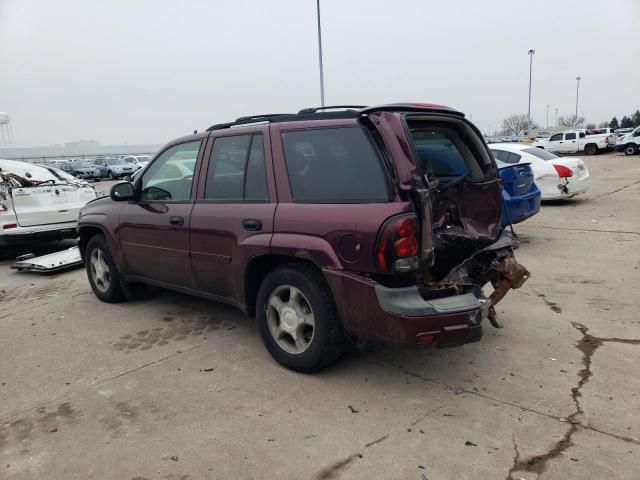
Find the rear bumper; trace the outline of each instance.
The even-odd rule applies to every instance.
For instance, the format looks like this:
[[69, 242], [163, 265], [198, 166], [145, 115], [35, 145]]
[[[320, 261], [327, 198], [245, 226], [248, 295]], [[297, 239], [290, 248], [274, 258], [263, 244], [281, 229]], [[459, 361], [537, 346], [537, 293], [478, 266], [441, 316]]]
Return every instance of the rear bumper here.
[[503, 193], [504, 208], [502, 213], [501, 222], [503, 227], [510, 223], [517, 224], [531, 217], [539, 212], [541, 201], [541, 194], [537, 187], [534, 191], [522, 196], [512, 197], [504, 190]]
[[447, 347], [457, 346], [480, 340], [482, 333], [481, 322], [485, 313], [484, 304], [472, 294], [459, 295], [431, 300], [426, 300], [420, 295], [417, 286], [402, 288], [387, 288], [364, 276], [335, 270], [325, 269], [324, 274], [332, 290], [346, 331], [361, 338], [377, 340], [396, 346], [417, 348], [426, 346]]

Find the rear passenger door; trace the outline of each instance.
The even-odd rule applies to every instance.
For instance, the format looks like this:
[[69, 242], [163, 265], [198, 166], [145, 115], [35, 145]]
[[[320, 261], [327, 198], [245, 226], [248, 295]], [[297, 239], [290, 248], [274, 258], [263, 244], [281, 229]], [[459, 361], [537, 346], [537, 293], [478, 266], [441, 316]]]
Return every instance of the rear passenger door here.
[[570, 132], [565, 134], [564, 135], [564, 142], [561, 147], [558, 151], [565, 153], [574, 153], [578, 151], [578, 143], [577, 134], [574, 132]]
[[273, 221], [276, 205], [276, 195], [272, 172], [269, 135], [269, 126], [233, 131], [227, 129], [213, 133], [209, 141], [199, 182], [197, 199], [192, 212], [190, 242], [192, 268], [198, 289], [213, 295], [231, 300], [235, 303], [244, 303], [244, 274], [246, 266], [252, 257], [268, 253], [273, 229]]

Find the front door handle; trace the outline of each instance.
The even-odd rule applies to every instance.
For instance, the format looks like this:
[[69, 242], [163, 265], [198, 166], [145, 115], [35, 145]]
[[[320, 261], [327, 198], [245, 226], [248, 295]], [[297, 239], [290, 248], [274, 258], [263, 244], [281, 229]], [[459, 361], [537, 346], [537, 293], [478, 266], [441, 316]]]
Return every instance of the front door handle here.
[[171, 216], [169, 222], [170, 220], [170, 224], [176, 226], [183, 226], [184, 224], [184, 218], [179, 216]]
[[262, 223], [260, 220], [254, 219], [245, 219], [242, 223], [244, 229], [250, 231], [260, 231], [262, 228]]

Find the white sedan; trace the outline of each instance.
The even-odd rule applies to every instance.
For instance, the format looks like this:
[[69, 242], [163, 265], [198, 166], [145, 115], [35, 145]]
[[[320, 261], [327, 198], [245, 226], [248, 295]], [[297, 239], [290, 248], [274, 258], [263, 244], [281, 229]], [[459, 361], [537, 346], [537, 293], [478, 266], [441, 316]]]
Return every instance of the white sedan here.
[[590, 184], [590, 177], [587, 167], [581, 159], [573, 157], [561, 157], [542, 149], [525, 144], [507, 144], [501, 143], [488, 145], [496, 159], [508, 164], [523, 163], [529, 163], [534, 174], [535, 182], [541, 192], [542, 200], [568, 199], [583, 193], [587, 190]]
[[0, 159], [0, 247], [8, 245], [19, 245], [35, 241], [48, 241], [69, 238], [76, 238], [76, 232], [79, 208], [97, 197], [95, 190], [90, 186], [60, 178], [48, 169], [40, 166], [19, 161]]

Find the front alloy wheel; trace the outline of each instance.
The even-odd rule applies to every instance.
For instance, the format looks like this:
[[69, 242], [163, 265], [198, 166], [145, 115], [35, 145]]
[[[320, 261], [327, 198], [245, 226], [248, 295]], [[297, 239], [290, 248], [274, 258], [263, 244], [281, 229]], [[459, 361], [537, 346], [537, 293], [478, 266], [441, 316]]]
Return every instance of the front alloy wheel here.
[[111, 284], [111, 273], [105, 257], [100, 249], [96, 248], [91, 252], [90, 263], [90, 273], [96, 287], [100, 292], [105, 293], [108, 291]]

